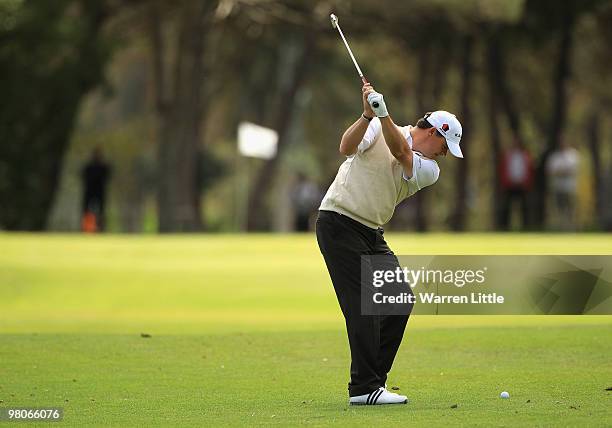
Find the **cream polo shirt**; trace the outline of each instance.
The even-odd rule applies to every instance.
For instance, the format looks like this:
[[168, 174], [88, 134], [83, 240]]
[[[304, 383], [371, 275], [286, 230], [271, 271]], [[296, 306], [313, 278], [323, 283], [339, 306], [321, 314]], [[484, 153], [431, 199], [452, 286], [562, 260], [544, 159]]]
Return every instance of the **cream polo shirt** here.
[[[439, 176], [439, 167], [435, 161], [427, 158], [417, 152], [413, 152], [413, 173], [411, 177], [406, 177], [402, 166], [393, 156], [386, 145], [379, 118], [373, 118], [355, 154], [347, 157], [340, 167], [334, 181], [323, 199], [319, 209], [338, 212], [351, 218], [371, 228], [377, 228], [387, 223], [391, 218], [397, 205], [402, 201], [423, 188], [435, 183]], [[412, 148], [411, 125], [399, 128], [406, 139], [406, 143]]]

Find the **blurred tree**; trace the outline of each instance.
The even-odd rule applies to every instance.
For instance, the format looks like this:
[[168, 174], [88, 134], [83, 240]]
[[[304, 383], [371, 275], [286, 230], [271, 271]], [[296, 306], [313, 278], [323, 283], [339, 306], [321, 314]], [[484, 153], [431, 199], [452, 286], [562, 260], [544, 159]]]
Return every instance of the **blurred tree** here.
[[[275, 157], [266, 161], [258, 171], [249, 192], [247, 223], [247, 230], [269, 230], [271, 217], [268, 211], [269, 207], [266, 203], [266, 197], [278, 170], [280, 160], [288, 145], [290, 128], [294, 118], [296, 95], [305, 82], [312, 63], [316, 61], [314, 57], [317, 31], [314, 27], [320, 25], [313, 12], [313, 5], [306, 2], [296, 2], [289, 6], [281, 2], [268, 2], [265, 6], [266, 15], [272, 18], [268, 24], [272, 24], [278, 51], [278, 76], [277, 80], [278, 86], [274, 88], [276, 97], [274, 105], [269, 111], [269, 120], [272, 128], [278, 132], [277, 153]], [[256, 14], [262, 12], [258, 9], [250, 9], [245, 13]], [[269, 82], [265, 81], [265, 88], [270, 89]]]
[[158, 192], [157, 199], [159, 232], [200, 231], [203, 226], [200, 213], [201, 201], [201, 184], [199, 178], [198, 164], [202, 122], [207, 100], [204, 96], [204, 86], [206, 78], [204, 60], [206, 41], [210, 35], [217, 1], [179, 1], [172, 5], [176, 10], [175, 24], [176, 44], [172, 50], [173, 63], [168, 67], [169, 57], [165, 44], [164, 28], [167, 23], [164, 2], [153, 0], [149, 6], [149, 21], [152, 50], [156, 108], [158, 119]]
[[585, 89], [590, 102], [584, 125], [590, 153], [594, 192], [595, 196], [595, 222], [598, 227], [604, 230], [612, 231], [612, 211], [608, 208], [612, 205], [608, 196], [612, 187], [612, 151], [610, 145], [603, 144], [605, 140], [604, 136], [607, 112], [612, 108], [612, 94], [611, 90], [612, 77], [609, 71], [612, 66], [612, 57], [609, 53], [612, 42], [612, 2], [601, 3], [596, 9], [592, 18], [583, 25], [580, 35], [583, 44], [578, 52], [577, 62], [583, 66], [577, 71], [579, 84]]
[[501, 215], [500, 211], [501, 205], [501, 187], [497, 169], [501, 160], [502, 142], [499, 117], [501, 113], [505, 115], [511, 135], [509, 140], [516, 141], [525, 141], [521, 131], [521, 119], [514, 94], [510, 87], [511, 80], [507, 70], [507, 62], [520, 54], [509, 51], [507, 44], [513, 44], [516, 49], [516, 41], [519, 36], [516, 29], [517, 21], [510, 22], [496, 20], [482, 24], [482, 34], [486, 40], [485, 44], [486, 66], [485, 70], [487, 86], [487, 115], [489, 123], [491, 150], [491, 164], [493, 168], [493, 195], [491, 202], [492, 225], [498, 230], [501, 226]]
[[[270, 229], [270, 207], [278, 205], [273, 184], [294, 138], [291, 129], [299, 120], [305, 123], [304, 144], [311, 148], [323, 166], [322, 182], [327, 185], [341, 160], [335, 148], [343, 130], [359, 113], [359, 79], [327, 17], [331, 9], [340, 16], [342, 26], [367, 76], [388, 96], [397, 120], [414, 119], [426, 111], [441, 108], [457, 112], [465, 127], [464, 148], [469, 159], [447, 164], [455, 180], [441, 180], [440, 186], [419, 193], [404, 213], [421, 230], [440, 227], [448, 220], [457, 231], [468, 227], [469, 213], [486, 217], [472, 210], [467, 183], [478, 183], [479, 202], [493, 194], [490, 207], [494, 220], [497, 197], [496, 167], [500, 149], [513, 136], [526, 140], [544, 156], [565, 129], [588, 136], [599, 212], [605, 199], [604, 187], [610, 167], [607, 126], [610, 104], [609, 66], [610, 0], [556, 2], [548, 0], [416, 0], [406, 3], [383, 0], [373, 3], [366, 0], [342, 1], [221, 0], [208, 2], [145, 0], [52, 0], [45, 2], [6, 0], [0, 2], [0, 88], [5, 106], [0, 116], [0, 228], [43, 229], [81, 97], [100, 81], [110, 50], [101, 25], [133, 5], [129, 31], [120, 34], [138, 40], [145, 35], [152, 49], [158, 153], [157, 172], [159, 226], [161, 231], [201, 230], [202, 194], [224, 170], [213, 158], [221, 153], [228, 161], [235, 156], [235, 128], [240, 121], [247, 120], [277, 129], [280, 135], [278, 156], [275, 160], [250, 162], [258, 167], [250, 185], [250, 229]], [[298, 112], [294, 104], [305, 89], [312, 97]], [[230, 209], [236, 198], [213, 203], [218, 213]], [[455, 194], [435, 204], [426, 204], [427, 195]], [[577, 33], [585, 17], [596, 21], [588, 31]], [[545, 183], [541, 181], [540, 202], [545, 198]], [[472, 102], [482, 96], [486, 103]], [[581, 66], [572, 71], [572, 62]]]
[[471, 155], [469, 155], [470, 147], [470, 139], [473, 133], [472, 126], [472, 112], [470, 101], [473, 96], [473, 85], [474, 75], [473, 54], [475, 42], [473, 34], [468, 33], [463, 36], [460, 59], [461, 69], [461, 88], [459, 97], [460, 101], [459, 111], [457, 116], [461, 118], [462, 128], [461, 144], [463, 153], [467, 153], [459, 163], [456, 171], [455, 184], [456, 188], [454, 194], [455, 198], [454, 209], [450, 223], [451, 228], [456, 231], [465, 231], [468, 205], [468, 194], [469, 172]]
[[83, 96], [103, 79], [103, 69], [109, 58], [110, 49], [102, 34], [102, 26], [110, 14], [105, 2], [81, 0], [49, 0], [45, 1], [4, 1], [0, 3], [0, 89], [3, 105], [0, 114], [0, 227], [11, 230], [41, 230], [45, 227], [48, 214], [55, 195], [63, 159]]
[[266, 161], [259, 171], [255, 179], [249, 195], [247, 226], [248, 230], [257, 230], [268, 229], [270, 216], [266, 214], [267, 207], [265, 203], [265, 196], [272, 183], [278, 169], [279, 161], [287, 145], [290, 126], [293, 119], [294, 105], [297, 93], [304, 83], [309, 64], [313, 60], [312, 55], [314, 44], [314, 38], [313, 33], [309, 33], [303, 40], [289, 41], [290, 46], [280, 46], [284, 48], [281, 72], [284, 78], [280, 80], [281, 84], [279, 102], [275, 110], [275, 117], [273, 127], [278, 133], [277, 155], [273, 158]]
[[593, 178], [593, 185], [595, 193], [595, 214], [597, 223], [601, 228], [605, 223], [604, 216], [603, 175], [602, 160], [600, 156], [601, 150], [601, 127], [602, 119], [599, 105], [595, 104], [592, 109], [586, 122], [586, 136], [591, 157], [591, 162]]
[[612, 204], [607, 196], [612, 188], [610, 184], [612, 165], [612, 147], [609, 143], [609, 112], [612, 107], [612, 76], [610, 72], [612, 65], [612, 57], [609, 52], [612, 41], [612, 1], [597, 3], [591, 12], [582, 17], [576, 27], [575, 42], [576, 46], [573, 63], [577, 65], [572, 75], [572, 102], [569, 117], [575, 125], [580, 127], [580, 133], [570, 131], [570, 141], [574, 139], [585, 140], [585, 147], [588, 151], [590, 160], [589, 171], [592, 179], [591, 184], [594, 198], [593, 217], [585, 226], [609, 231], [612, 227]]
[[[395, 14], [396, 26], [395, 30], [405, 46], [410, 52], [414, 52], [416, 63], [415, 77], [416, 81], [414, 88], [408, 88], [406, 95], [409, 99], [413, 99], [417, 117], [421, 117], [427, 112], [439, 109], [440, 102], [446, 86], [446, 78], [450, 64], [448, 58], [455, 45], [456, 30], [442, 8], [429, 5], [422, 4], [418, 7], [413, 6], [410, 10], [400, 14]], [[427, 201], [428, 193], [426, 189], [413, 196], [415, 229], [422, 232], [429, 230], [430, 216]], [[431, 28], [436, 28], [436, 36], [432, 37]]]
[[482, 33], [487, 35], [486, 50], [486, 60], [487, 104], [487, 118], [489, 125], [489, 135], [491, 146], [491, 161], [494, 168], [493, 178], [494, 182], [493, 187], [493, 194], [491, 200], [492, 223], [495, 229], [501, 228], [501, 186], [497, 174], [497, 166], [501, 161], [501, 142], [499, 118], [499, 111], [500, 97], [498, 89], [501, 85], [501, 77], [500, 73], [501, 65], [501, 61], [499, 35], [499, 31], [497, 27], [491, 28], [486, 25]]
[[536, 200], [534, 225], [538, 228], [543, 228], [547, 218], [547, 183], [546, 164], [549, 156], [557, 147], [566, 129], [568, 120], [568, 87], [572, 73], [572, 58], [574, 50], [575, 29], [581, 17], [592, 12], [602, 2], [598, 0], [568, 0], [561, 2], [550, 0], [528, 0], [525, 5], [524, 16], [521, 27], [535, 42], [535, 48], [542, 41], [555, 40], [557, 44], [556, 59], [552, 74], [550, 96], [550, 109], [546, 115], [548, 120], [540, 121], [540, 127], [545, 131], [545, 146], [542, 150], [538, 162], [535, 179], [536, 189], [535, 201]]

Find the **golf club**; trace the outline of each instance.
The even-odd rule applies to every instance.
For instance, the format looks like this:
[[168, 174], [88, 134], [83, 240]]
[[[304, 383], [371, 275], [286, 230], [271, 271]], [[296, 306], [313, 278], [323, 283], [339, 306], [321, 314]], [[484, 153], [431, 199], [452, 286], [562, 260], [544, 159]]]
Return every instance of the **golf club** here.
[[[367, 80], [364, 76], [357, 62], [341, 29], [339, 25], [337, 16], [334, 14], [330, 14], [330, 18], [332, 27], [337, 29], [351, 58], [355, 66], [359, 76], [361, 79], [364, 85], [368, 84]], [[378, 107], [378, 103], [373, 103], [373, 107]]]

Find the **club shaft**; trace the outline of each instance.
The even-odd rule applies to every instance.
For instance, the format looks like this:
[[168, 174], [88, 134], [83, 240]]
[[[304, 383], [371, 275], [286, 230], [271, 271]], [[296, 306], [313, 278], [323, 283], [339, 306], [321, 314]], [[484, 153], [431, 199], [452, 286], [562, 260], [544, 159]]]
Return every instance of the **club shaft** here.
[[338, 23], [336, 23], [336, 27], [341, 37], [350, 56], [362, 81], [365, 85], [367, 82], [352, 52], [348, 43], [345, 38], [341, 29]]

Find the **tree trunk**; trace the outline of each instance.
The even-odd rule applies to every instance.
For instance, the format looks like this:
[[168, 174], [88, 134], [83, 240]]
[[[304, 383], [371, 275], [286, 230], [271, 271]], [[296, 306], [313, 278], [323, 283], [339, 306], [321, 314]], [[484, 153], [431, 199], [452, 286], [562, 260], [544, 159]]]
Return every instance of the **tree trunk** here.
[[[417, 82], [417, 86], [414, 90], [417, 114], [421, 116], [424, 115], [429, 107], [426, 98], [427, 78], [430, 72], [430, 49], [424, 48], [419, 51]], [[427, 201], [427, 192], [421, 191], [414, 194], [415, 218], [415, 224], [417, 231], [424, 232], [428, 230]]]
[[432, 106], [429, 108], [436, 109], [445, 88], [446, 79], [449, 63], [443, 54], [447, 50], [447, 45], [440, 46], [436, 45], [434, 47], [434, 52], [436, 52], [434, 60], [434, 65], [432, 71], [432, 81], [431, 96]]
[[[42, 4], [28, 3], [23, 6], [33, 21], [23, 20], [17, 30], [32, 37], [15, 39], [13, 49], [7, 49], [2, 56], [2, 78], [5, 82], [3, 95], [4, 111], [0, 117], [0, 229], [38, 231], [45, 229], [58, 188], [65, 155], [75, 124], [82, 98], [103, 79], [103, 68], [109, 56], [101, 43], [101, 28], [110, 16], [105, 3], [99, 2], [83, 2], [70, 13], [65, 4], [58, 4], [57, 8], [64, 8], [45, 25], [36, 23], [44, 9], [56, 7]], [[43, 25], [56, 26], [66, 25], [70, 19], [72, 27], [78, 21], [82, 30], [74, 38], [61, 41], [37, 40], [37, 37], [60, 37]], [[53, 67], [48, 66], [47, 49], [54, 49]], [[77, 11], [78, 16], [65, 17]], [[37, 73], [31, 74], [31, 69], [38, 69]], [[23, 77], [32, 75], [33, 80]]]
[[498, 115], [498, 110], [500, 87], [498, 80], [501, 78], [501, 65], [500, 58], [503, 54], [499, 41], [499, 35], [497, 30], [493, 30], [489, 35], [487, 43], [487, 72], [488, 94], [488, 117], [491, 145], [491, 163], [493, 167], [493, 177], [494, 181], [493, 188], [494, 189], [491, 201], [492, 224], [496, 230], [501, 228], [500, 208], [501, 204], [501, 188], [498, 173], [498, 166], [501, 159], [501, 146]]
[[[448, 62], [444, 56], [439, 52], [439, 46], [431, 44], [418, 51], [418, 58], [417, 81], [414, 91], [414, 95], [415, 105], [418, 117], [422, 117], [429, 110], [435, 110], [443, 91], [445, 84], [445, 80]], [[429, 229], [428, 202], [428, 191], [419, 191], [411, 198], [415, 212], [415, 226], [417, 231], [421, 232], [425, 232]]]
[[[506, 118], [512, 134], [512, 139], [522, 142], [525, 142], [521, 130], [521, 118], [519, 109], [517, 107], [513, 94], [508, 85], [506, 62], [508, 55], [505, 44], [510, 39], [502, 33], [503, 29], [498, 29], [490, 36], [494, 39], [489, 41], [489, 57], [490, 66], [494, 67], [492, 74], [488, 76], [490, 83], [495, 85], [489, 90], [496, 90], [497, 104], [493, 107], [497, 109], [497, 105], [501, 106], [502, 111]], [[496, 184], [494, 200], [494, 210], [493, 215], [497, 216], [495, 223], [497, 229], [500, 227], [500, 222], [499, 213], [501, 198], [501, 190], [498, 176], [496, 170]], [[533, 209], [528, 209], [528, 215], [524, 226], [529, 228], [533, 226], [532, 213]], [[500, 157], [502, 143], [500, 139], [497, 150], [495, 167], [497, 167]], [[536, 203], [532, 200], [534, 195], [530, 193], [527, 204], [531, 207]], [[492, 123], [491, 126], [499, 126]]]
[[507, 83], [510, 80], [506, 77], [507, 73], [506, 67], [507, 51], [505, 47], [505, 43], [508, 39], [503, 36], [500, 29], [495, 29], [490, 36], [491, 38], [488, 42], [488, 48], [489, 66], [494, 74], [488, 77], [495, 86], [498, 95], [497, 99], [507, 119], [513, 138], [523, 142], [521, 131], [521, 119], [519, 111], [516, 106], [513, 94]]
[[472, 56], [474, 41], [473, 36], [467, 35], [463, 41], [462, 64], [462, 85], [460, 97], [461, 103], [460, 112], [460, 118], [463, 130], [462, 135], [462, 150], [465, 157], [458, 162], [458, 167], [456, 175], [455, 206], [454, 212], [451, 219], [451, 228], [455, 231], [465, 231], [467, 210], [469, 159], [470, 159], [469, 146], [469, 139], [471, 132], [472, 121], [471, 120], [471, 111], [469, 102], [472, 94], [472, 77], [474, 73], [472, 61]]
[[514, 138], [522, 142], [520, 113], [516, 106], [513, 94], [510, 89], [507, 83], [509, 80], [506, 76], [506, 56], [503, 41], [498, 38], [493, 41], [499, 51], [493, 53], [496, 64], [496, 74], [491, 77], [495, 80], [497, 89], [499, 96], [499, 100], [508, 121], [509, 126]]
[[587, 136], [591, 157], [593, 177], [593, 186], [595, 194], [595, 216], [598, 228], [604, 228], [605, 221], [604, 214], [604, 207], [603, 178], [600, 155], [601, 139], [600, 125], [601, 121], [599, 110], [595, 108], [591, 113], [588, 121], [586, 138]]
[[266, 198], [272, 185], [278, 169], [279, 162], [287, 144], [290, 125], [293, 118], [295, 98], [298, 91], [302, 86], [307, 75], [308, 65], [313, 61], [312, 57], [315, 43], [314, 32], [308, 32], [302, 46], [301, 52], [288, 69], [288, 74], [285, 87], [281, 89], [281, 95], [276, 116], [274, 129], [278, 132], [277, 154], [274, 158], [267, 160], [260, 170], [249, 193], [247, 227], [248, 231], [269, 229], [271, 217], [268, 213]]
[[150, 17], [156, 102], [158, 121], [158, 188], [157, 199], [159, 228], [160, 232], [182, 232], [197, 231], [202, 229], [200, 206], [201, 201], [198, 165], [202, 118], [204, 107], [202, 97], [205, 79], [203, 62], [205, 42], [212, 20], [216, 2], [194, 2], [186, 1], [179, 4], [178, 25], [178, 38], [175, 50], [175, 61], [172, 67], [172, 76], [167, 76], [164, 64], [165, 54], [160, 1], [152, 4]]
[[547, 214], [547, 187], [546, 164], [550, 155], [557, 147], [563, 132], [567, 114], [567, 83], [571, 74], [571, 62], [573, 42], [573, 35], [575, 24], [575, 16], [572, 4], [568, 3], [561, 3], [563, 8], [563, 22], [559, 44], [559, 53], [553, 83], [553, 109], [548, 128], [547, 146], [540, 157], [536, 171], [536, 196], [537, 205], [535, 211], [536, 216], [535, 221], [537, 226], [542, 229], [545, 225]]

